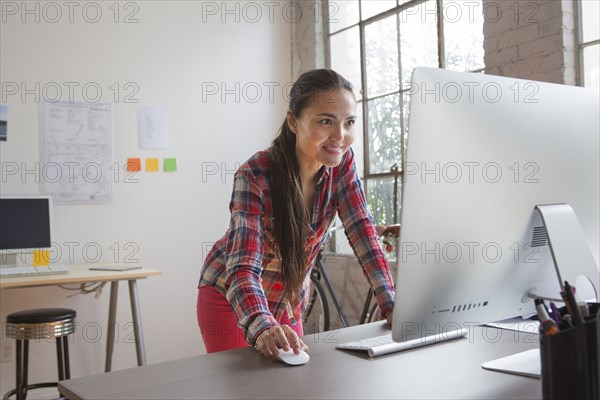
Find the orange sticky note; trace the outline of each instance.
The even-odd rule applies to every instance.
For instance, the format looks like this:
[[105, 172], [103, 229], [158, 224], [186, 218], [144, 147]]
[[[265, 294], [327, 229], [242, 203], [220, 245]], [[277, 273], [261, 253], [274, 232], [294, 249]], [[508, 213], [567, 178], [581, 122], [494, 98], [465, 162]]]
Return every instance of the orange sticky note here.
[[32, 262], [32, 266], [48, 266], [50, 262], [50, 251], [48, 250], [34, 250], [33, 253]]
[[128, 158], [127, 161], [127, 171], [130, 172], [136, 172], [141, 171], [141, 159], [139, 158]]
[[157, 158], [147, 158], [146, 161], [146, 171], [149, 172], [158, 172], [159, 170], [159, 159]]

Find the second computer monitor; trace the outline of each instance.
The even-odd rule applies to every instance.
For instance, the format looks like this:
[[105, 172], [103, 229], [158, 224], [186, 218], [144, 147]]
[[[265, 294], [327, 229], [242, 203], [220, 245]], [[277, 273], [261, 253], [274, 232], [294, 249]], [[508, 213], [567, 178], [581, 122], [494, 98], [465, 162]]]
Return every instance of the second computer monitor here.
[[52, 199], [48, 196], [2, 196], [0, 200], [0, 264], [15, 264], [15, 255], [20, 255], [31, 252], [35, 249], [50, 249], [52, 245], [51, 221]]

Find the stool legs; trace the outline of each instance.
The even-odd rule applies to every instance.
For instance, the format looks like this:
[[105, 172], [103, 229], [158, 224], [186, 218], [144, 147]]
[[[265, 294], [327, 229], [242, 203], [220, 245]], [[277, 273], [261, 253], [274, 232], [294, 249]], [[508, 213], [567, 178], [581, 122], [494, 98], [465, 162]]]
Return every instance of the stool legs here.
[[[28, 359], [29, 341], [16, 339], [16, 389], [7, 392], [1, 399], [8, 400], [12, 395], [16, 395], [16, 400], [26, 400], [28, 389], [32, 389], [57, 386], [57, 383], [44, 383], [28, 385]], [[58, 373], [59, 381], [70, 379], [70, 368], [68, 346], [68, 336], [64, 336], [56, 338]]]
[[17, 358], [16, 362], [17, 366], [16, 377], [16, 394], [17, 400], [25, 400], [27, 395], [28, 361], [28, 352], [29, 344], [28, 340], [16, 340], [16, 352]]
[[67, 336], [63, 336], [63, 341], [64, 345], [63, 347], [64, 353], [65, 373], [65, 379], [70, 379], [70, 364], [69, 359], [68, 342], [68, 338]]
[[68, 336], [64, 336], [56, 339], [57, 356], [58, 368], [58, 380], [61, 381], [66, 379], [70, 379], [70, 367], [69, 363], [68, 340]]
[[56, 341], [57, 354], [58, 372], [58, 380], [60, 381], [64, 380], [64, 372], [62, 342], [62, 338], [57, 338]]

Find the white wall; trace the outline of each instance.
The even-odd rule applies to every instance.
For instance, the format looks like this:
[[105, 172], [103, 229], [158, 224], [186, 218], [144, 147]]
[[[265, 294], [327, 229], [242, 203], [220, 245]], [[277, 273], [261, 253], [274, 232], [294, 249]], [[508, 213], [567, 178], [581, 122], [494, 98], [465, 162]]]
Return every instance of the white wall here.
[[[204, 350], [196, 321], [196, 287], [205, 248], [223, 234], [226, 228], [233, 169], [256, 151], [268, 146], [283, 118], [286, 106], [282, 88], [290, 82], [290, 22], [283, 17], [281, 6], [262, 7], [261, 17], [238, 2], [227, 3], [232, 13], [225, 15], [222, 2], [176, 1], [140, 1], [120, 4], [118, 22], [114, 23], [114, 2], [97, 2], [103, 13], [98, 23], [85, 21], [95, 17], [94, 7], [82, 12], [86, 3], [76, 2], [71, 23], [68, 8], [62, 6], [62, 16], [55, 24], [56, 9], [44, 8], [44, 2], [27, 2], [34, 14], [23, 14], [23, 3], [2, 1], [0, 80], [5, 90], [7, 83], [24, 84], [27, 89], [34, 89], [39, 81], [41, 95], [50, 82], [55, 82], [64, 87], [62, 100], [68, 100], [67, 82], [78, 82], [74, 98], [82, 101], [81, 87], [87, 83], [97, 83], [103, 90], [102, 101], [112, 102], [114, 113], [114, 161], [124, 167], [127, 157], [177, 157], [177, 173], [139, 173], [137, 183], [124, 183], [122, 174], [115, 185], [114, 200], [110, 205], [56, 205], [54, 211], [54, 240], [63, 250], [62, 263], [84, 263], [82, 248], [88, 243], [97, 243], [102, 250], [101, 262], [114, 263], [114, 242], [121, 250], [117, 260], [121, 262], [128, 253], [124, 247], [129, 241], [138, 244], [138, 264], [163, 271], [164, 275], [138, 282], [148, 363], [153, 363], [201, 354]], [[103, 372], [109, 290], [107, 286], [99, 299], [89, 296], [67, 297], [73, 293], [56, 287], [10, 290], [0, 292], [0, 318], [3, 322], [7, 314], [19, 310], [50, 306], [75, 308], [79, 326], [71, 346], [72, 377]], [[39, 157], [39, 101], [34, 94], [8, 94], [2, 91], [9, 108], [9, 137], [0, 146], [2, 168], [16, 162], [22, 168], [35, 171]], [[124, 85], [130, 81], [139, 91], [131, 97], [140, 104], [161, 105], [168, 108], [171, 146], [168, 150], [141, 150], [137, 148], [136, 104], [123, 102]], [[129, 300], [126, 284], [120, 284], [118, 317], [119, 330], [112, 369], [130, 368], [136, 365], [134, 343], [126, 343], [131, 336]], [[32, 343], [29, 382], [56, 380], [55, 349], [52, 343]], [[2, 177], [1, 194], [39, 194], [41, 176], [16, 174]], [[223, 101], [219, 95], [202, 98], [203, 82], [225, 83], [230, 90], [247, 85], [246, 101], [242, 92], [228, 94]], [[1, 364], [0, 394], [14, 387], [14, 354], [13, 361]], [[79, 242], [70, 261], [65, 242]], [[115, 102], [112, 86], [117, 81], [122, 97]], [[202, 172], [217, 165], [219, 169], [215, 175], [202, 176]], [[134, 11], [136, 23], [123, 23], [124, 17]], [[264, 90], [260, 98], [249, 88], [258, 86]], [[268, 85], [275, 87], [273, 96], [269, 96]], [[2, 343], [11, 343], [5, 337], [2, 331]]]

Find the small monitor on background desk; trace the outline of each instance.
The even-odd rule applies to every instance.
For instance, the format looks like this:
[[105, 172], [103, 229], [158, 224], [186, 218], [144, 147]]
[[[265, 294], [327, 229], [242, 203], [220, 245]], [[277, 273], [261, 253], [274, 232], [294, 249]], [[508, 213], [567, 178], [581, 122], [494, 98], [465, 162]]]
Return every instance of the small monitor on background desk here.
[[0, 264], [5, 265], [16, 265], [16, 256], [30, 253], [36, 250], [50, 250], [52, 243], [52, 226], [51, 219], [52, 201], [50, 196], [2, 196], [0, 200]]
[[[599, 240], [599, 134], [599, 97], [596, 90], [473, 73], [459, 73], [445, 70], [418, 68], [413, 72], [406, 154], [403, 163], [402, 204], [393, 334], [397, 341], [534, 313], [534, 296], [559, 299], [561, 290], [553, 259], [557, 260], [562, 278], [577, 287], [579, 296], [584, 299], [598, 296], [600, 278], [598, 268]], [[558, 222], [546, 214], [543, 218], [535, 206], [560, 204]], [[558, 230], [546, 231], [554, 223]]]

